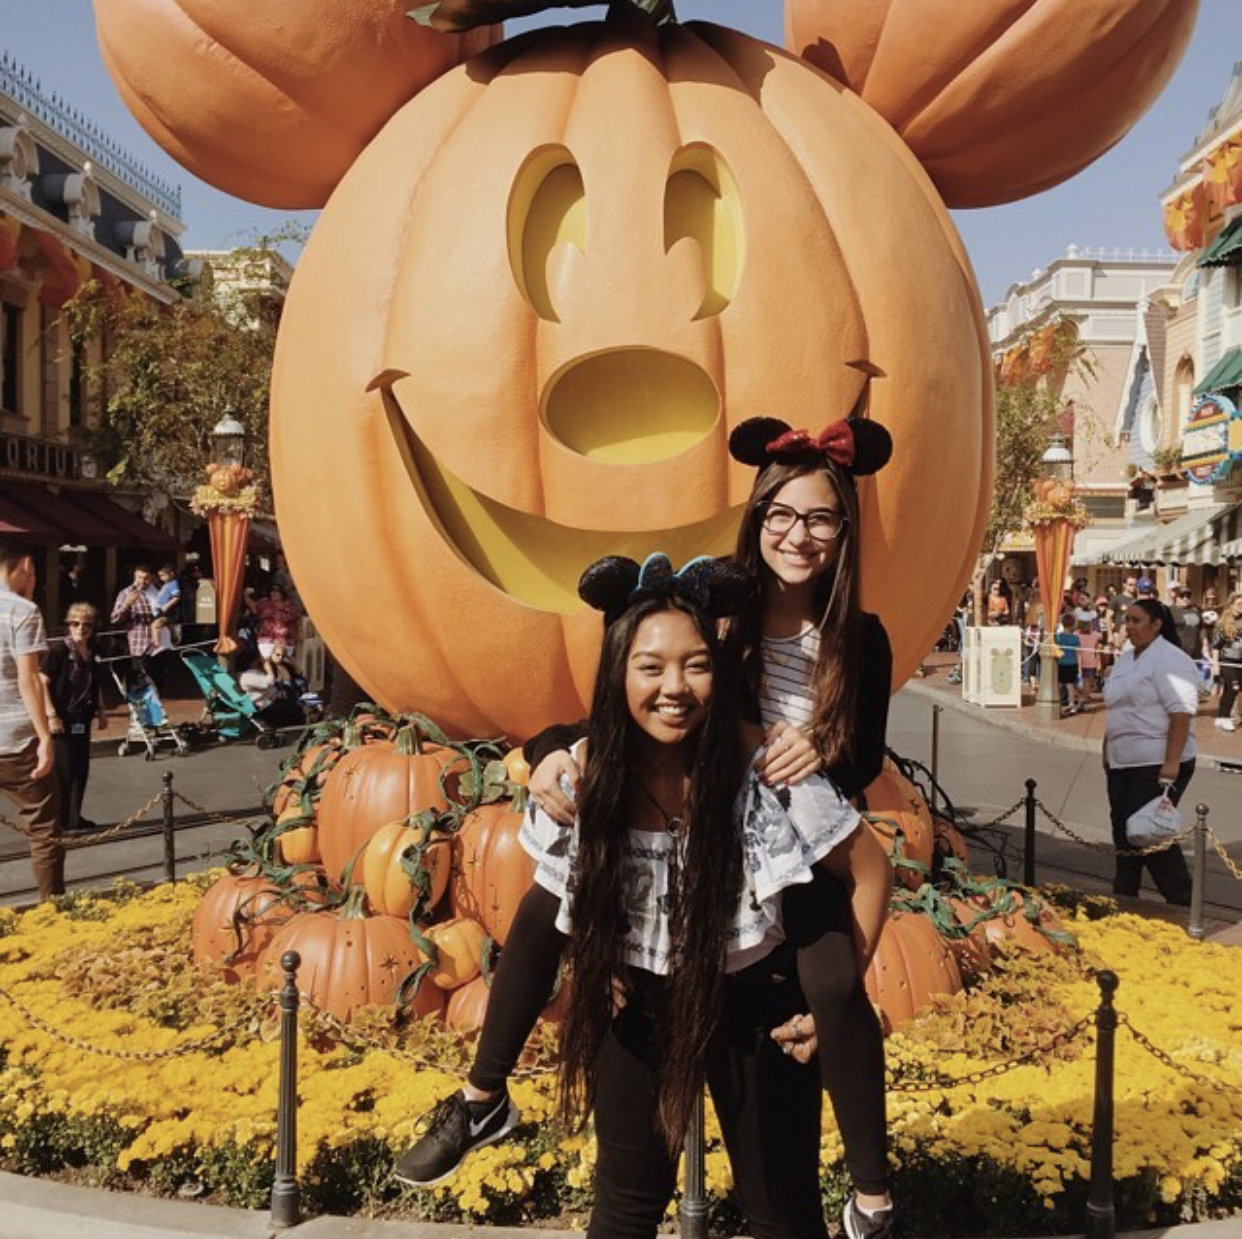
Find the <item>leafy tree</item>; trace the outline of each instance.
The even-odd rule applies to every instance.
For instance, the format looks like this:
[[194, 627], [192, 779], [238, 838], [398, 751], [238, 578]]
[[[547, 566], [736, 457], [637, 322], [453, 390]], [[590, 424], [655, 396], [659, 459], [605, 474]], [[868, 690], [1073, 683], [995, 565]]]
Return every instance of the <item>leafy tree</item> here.
[[264, 290], [278, 243], [299, 239], [291, 228], [232, 252], [228, 283], [206, 277], [178, 284], [179, 297], [171, 306], [138, 295], [122, 296], [92, 280], [64, 308], [70, 337], [84, 364], [88, 406], [99, 411], [98, 424], [78, 432], [81, 445], [97, 457], [114, 483], [138, 486], [186, 497], [204, 480], [204, 470], [211, 458], [211, 430], [227, 410], [233, 412], [248, 430], [248, 459], [261, 493], [271, 495], [267, 448], [269, 384], [280, 308]]

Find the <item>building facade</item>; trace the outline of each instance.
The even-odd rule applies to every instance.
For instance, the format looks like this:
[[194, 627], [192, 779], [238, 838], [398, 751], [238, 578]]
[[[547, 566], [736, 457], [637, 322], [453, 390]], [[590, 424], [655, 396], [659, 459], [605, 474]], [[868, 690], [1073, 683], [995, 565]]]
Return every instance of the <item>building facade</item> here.
[[[1133, 519], [1131, 456], [1117, 416], [1134, 384], [1133, 357], [1146, 338], [1146, 316], [1149, 298], [1167, 284], [1176, 267], [1176, 254], [1141, 250], [1090, 250], [1071, 245], [1064, 254], [1024, 282], [1011, 285], [1004, 302], [988, 311], [987, 322], [993, 354], [1002, 375], [1039, 348], [1042, 335], [1060, 324], [1071, 324], [1083, 352], [1083, 364], [1066, 373], [1060, 391], [1066, 412], [1060, 426], [1073, 455], [1073, 482], [1091, 522], [1077, 537], [1073, 565], [1095, 591], [1120, 578], [1123, 569], [1102, 564], [1103, 550], [1127, 536], [1127, 519]], [[1012, 584], [1029, 583], [1035, 576], [1033, 546], [1028, 536], [1018, 535], [1004, 544], [1001, 574]]]
[[90, 360], [71, 343], [62, 318], [62, 307], [86, 281], [97, 281], [117, 297], [143, 297], [169, 305], [179, 296], [169, 280], [185, 273], [179, 191], [150, 174], [105, 134], [6, 55], [0, 57], [0, 535], [28, 542], [40, 554], [40, 599], [51, 621], [59, 618], [62, 575], [71, 560], [86, 568], [92, 601], [106, 603], [135, 556], [172, 555], [177, 544], [169, 534], [140, 515], [142, 496], [120, 494], [108, 487], [83, 444], [83, 431], [94, 425], [99, 412], [90, 407], [82, 375]]

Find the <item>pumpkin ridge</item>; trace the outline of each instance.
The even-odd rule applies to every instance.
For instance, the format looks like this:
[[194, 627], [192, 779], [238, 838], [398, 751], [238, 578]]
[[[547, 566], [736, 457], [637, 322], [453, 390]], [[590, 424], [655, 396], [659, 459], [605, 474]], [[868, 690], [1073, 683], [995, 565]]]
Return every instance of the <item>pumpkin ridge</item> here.
[[[1032, 10], [987, 48], [985, 55], [969, 60], [952, 78], [943, 83], [943, 92], [899, 122], [899, 129], [912, 145], [918, 145], [921, 159], [929, 163], [954, 158], [979, 147], [1022, 145], [1023, 138], [1012, 128], [986, 139], [958, 123], [958, 116], [978, 99], [979, 91], [996, 65], [1013, 59], [1013, 44], [1018, 44], [1018, 51], [1036, 39], [1025, 28], [1047, 24]], [[1121, 46], [1115, 35], [1102, 41], [1110, 59], [1096, 67], [1095, 85], [1076, 93], [1068, 105], [1076, 110], [1083, 109], [1093, 90], [1115, 92], [1114, 74], [1145, 47], [1160, 47], [1165, 40], [1152, 34], [1160, 25], [1176, 28], [1183, 18], [1176, 5], [1166, 4], [1156, 11], [1135, 9], [1121, 15], [1128, 29], [1146, 16], [1147, 22]], [[1042, 137], [1047, 125], [1037, 98], [1025, 125]], [[1039, 93], [1051, 107], [1065, 106], [1055, 82]], [[934, 131], [941, 141], [933, 146], [929, 141]], [[949, 94], [957, 95], [957, 106], [950, 106]], [[1105, 148], [1110, 150], [1122, 134]], [[1137, 115], [1130, 120], [1131, 125], [1139, 119]]]
[[[960, 40], [958, 57], [947, 64], [940, 75], [929, 78], [917, 95], [904, 100], [905, 108], [885, 108], [881, 114], [895, 129], [904, 134], [906, 127], [912, 125], [932, 105], [943, 90], [959, 79], [977, 59], [977, 44], [981, 43], [990, 50], [1006, 39], [1027, 37], [1013, 32], [1014, 28], [1025, 23], [1032, 10], [1040, 4], [1042, 0], [1025, 0], [1026, 7], [1020, 12], [1011, 10], [1006, 14], [999, 14], [992, 25], [975, 32], [974, 43], [968, 45], [965, 39]], [[882, 64], [886, 39], [889, 45], [904, 38], [909, 23], [903, 14], [891, 9], [886, 18], [865, 75], [855, 89], [860, 96], [864, 94], [870, 72], [878, 66], [881, 72], [888, 67]], [[906, 60], [908, 49], [899, 46], [895, 59]]]
[[[180, 0], [174, 0], [171, 10], [166, 10], [169, 17], [175, 12], [193, 30], [203, 36], [227, 55], [236, 72], [241, 71], [272, 88], [274, 92], [285, 97], [307, 120], [336, 133], [351, 145], [365, 144], [367, 136], [341, 123], [339, 112], [333, 109], [321, 114], [311, 110], [303, 98], [297, 97], [293, 88], [297, 80], [287, 82], [259, 68], [248, 60], [220, 34], [206, 27], [211, 24], [209, 14], [204, 14], [202, 20], [186, 11]], [[305, 91], [312, 84], [304, 81], [301, 85]]]

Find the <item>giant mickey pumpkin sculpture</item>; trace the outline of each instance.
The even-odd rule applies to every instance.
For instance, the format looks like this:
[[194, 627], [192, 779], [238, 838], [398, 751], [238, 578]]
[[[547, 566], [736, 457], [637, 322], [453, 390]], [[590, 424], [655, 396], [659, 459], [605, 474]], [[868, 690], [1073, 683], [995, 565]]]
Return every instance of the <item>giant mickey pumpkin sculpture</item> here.
[[[726, 437], [737, 421], [764, 411], [816, 426], [869, 405], [896, 440], [895, 464], [867, 486], [862, 503], [863, 599], [888, 625], [901, 684], [942, 629], [973, 563], [991, 492], [992, 374], [974, 279], [942, 202], [907, 147], [863, 101], [798, 58], [720, 26], [658, 24], [619, 4], [607, 22], [541, 30], [509, 40], [440, 78], [396, 114], [339, 185], [298, 266], [282, 324], [273, 383], [273, 460], [278, 518], [304, 598], [329, 644], [358, 680], [390, 707], [418, 706], [456, 733], [527, 735], [551, 719], [578, 717], [589, 694], [599, 631], [572, 589], [582, 568], [598, 555], [664, 549], [675, 559], [728, 548], [752, 475], [727, 461]], [[494, 17], [504, 4], [464, 6]]]

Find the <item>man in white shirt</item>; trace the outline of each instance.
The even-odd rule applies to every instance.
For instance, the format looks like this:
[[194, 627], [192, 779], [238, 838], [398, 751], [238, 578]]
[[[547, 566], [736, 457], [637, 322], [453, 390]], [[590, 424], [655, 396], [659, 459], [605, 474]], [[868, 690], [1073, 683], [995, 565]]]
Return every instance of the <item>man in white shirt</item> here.
[[64, 849], [56, 839], [59, 817], [59, 792], [52, 770], [53, 750], [39, 661], [47, 647], [42, 616], [31, 598], [36, 580], [33, 560], [28, 549], [0, 540], [0, 789], [16, 807], [31, 844], [32, 864], [41, 899], [64, 892]]

